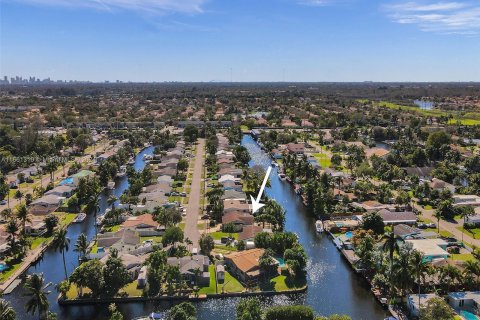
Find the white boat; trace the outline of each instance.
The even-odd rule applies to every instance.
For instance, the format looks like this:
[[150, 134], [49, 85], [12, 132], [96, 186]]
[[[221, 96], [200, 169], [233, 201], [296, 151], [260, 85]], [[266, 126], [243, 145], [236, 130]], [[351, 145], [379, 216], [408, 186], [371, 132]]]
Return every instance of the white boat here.
[[101, 216], [97, 218], [96, 223], [97, 226], [102, 226], [104, 221], [104, 216]]
[[316, 228], [316, 230], [318, 233], [322, 233], [324, 231], [323, 222], [321, 220], [317, 220], [315, 224]]
[[79, 223], [84, 221], [86, 217], [86, 214], [84, 213], [80, 213], [71, 221], [74, 223]]
[[284, 181], [286, 178], [285, 174], [281, 173], [279, 173], [278, 176], [280, 179], [280, 180]]
[[128, 161], [129, 166], [130, 165], [133, 165], [135, 162], [135, 160], [132, 156]]
[[148, 154], [144, 154], [142, 158], [144, 160], [152, 160], [153, 158], [153, 156]]
[[113, 190], [115, 187], [115, 182], [113, 181], [109, 181], [107, 185], [107, 187], [109, 190]]
[[117, 172], [116, 177], [124, 177], [126, 175], [127, 171], [127, 167], [125, 165], [121, 165], [123, 166], [120, 166], [119, 172]]

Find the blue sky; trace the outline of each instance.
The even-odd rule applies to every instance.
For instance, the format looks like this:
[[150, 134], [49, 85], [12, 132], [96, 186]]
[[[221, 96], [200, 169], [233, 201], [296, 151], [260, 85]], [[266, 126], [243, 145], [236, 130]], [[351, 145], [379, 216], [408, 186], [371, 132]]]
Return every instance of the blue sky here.
[[480, 1], [390, 0], [383, 1], [371, 0], [0, 0], [0, 75], [12, 75], [48, 77], [53, 79], [147, 81], [401, 81], [480, 81]]

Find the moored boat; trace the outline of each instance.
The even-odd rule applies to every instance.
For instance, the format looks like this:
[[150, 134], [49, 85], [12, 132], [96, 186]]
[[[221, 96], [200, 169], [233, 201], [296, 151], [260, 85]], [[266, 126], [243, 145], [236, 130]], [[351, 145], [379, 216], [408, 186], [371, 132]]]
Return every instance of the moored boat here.
[[119, 172], [117, 172], [116, 177], [124, 177], [126, 175], [127, 171], [127, 167], [125, 165], [121, 165], [123, 166], [120, 166]]
[[79, 223], [84, 221], [86, 217], [86, 214], [82, 212], [83, 213], [79, 213], [72, 221], [74, 223]]
[[113, 181], [109, 181], [107, 185], [107, 187], [109, 190], [113, 190], [115, 186], [115, 182]]
[[324, 231], [323, 222], [321, 220], [317, 220], [315, 226], [316, 226], [316, 230], [318, 233], [322, 233]]
[[285, 181], [286, 177], [285, 174], [281, 173], [279, 173], [278, 176], [280, 179], [280, 180]]

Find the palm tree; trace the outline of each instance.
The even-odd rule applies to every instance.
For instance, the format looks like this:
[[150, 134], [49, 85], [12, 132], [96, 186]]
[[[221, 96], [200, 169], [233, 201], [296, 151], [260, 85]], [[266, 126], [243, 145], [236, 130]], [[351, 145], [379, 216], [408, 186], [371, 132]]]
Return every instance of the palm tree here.
[[473, 207], [469, 206], [465, 206], [461, 208], [460, 212], [460, 216], [463, 220], [462, 229], [462, 244], [463, 242], [463, 236], [465, 229], [466, 218], [471, 216], [475, 215], [475, 211]]
[[3, 299], [0, 299], [0, 319], [5, 320], [15, 320], [16, 318], [16, 313], [14, 309], [10, 306], [9, 302]]
[[399, 251], [399, 247], [397, 241], [398, 237], [396, 237], [392, 230], [389, 234], [383, 236], [384, 241], [383, 248], [384, 251], [388, 250], [389, 254], [390, 266], [390, 289], [392, 292], [393, 288], [393, 283], [392, 285], [393, 277], [393, 261], [394, 253]]
[[34, 273], [28, 277], [24, 285], [25, 292], [23, 296], [29, 297], [26, 303], [27, 312], [33, 315], [38, 311], [39, 319], [45, 318], [49, 306], [47, 295], [51, 293], [46, 289], [53, 284], [51, 282], [46, 284], [44, 280], [43, 274], [38, 274]]
[[[478, 288], [478, 282], [480, 275], [480, 264], [478, 260], [469, 260], [464, 262], [464, 276], [465, 284], [469, 287]], [[467, 283], [470, 282], [472, 283]]]
[[85, 257], [86, 254], [88, 249], [88, 241], [87, 236], [83, 233], [81, 233], [78, 237], [76, 242], [74, 251], [77, 252], [79, 252], [82, 258]]
[[107, 200], [107, 204], [111, 207], [112, 212], [115, 208], [115, 202], [119, 199], [114, 195], [110, 195]]
[[89, 212], [93, 212], [94, 214], [95, 238], [96, 238], [98, 233], [97, 218], [97, 214], [100, 209], [100, 193], [96, 193], [89, 198], [87, 202], [87, 211]]
[[436, 210], [433, 215], [436, 219], [437, 217], [437, 233], [440, 234], [439, 230], [440, 224], [440, 219], [442, 218], [442, 214], [441, 211], [437, 210]]
[[25, 226], [26, 222], [31, 222], [31, 220], [29, 216], [28, 210], [25, 204], [23, 204], [18, 207], [17, 214], [18, 219], [21, 221], [22, 225], [22, 234], [25, 235]]
[[423, 254], [416, 250], [414, 250], [410, 258], [411, 268], [411, 270], [417, 282], [418, 287], [418, 291], [419, 305], [420, 307], [420, 300], [421, 286], [427, 271], [427, 265], [423, 262], [424, 258]]
[[63, 262], [64, 266], [65, 278], [68, 279], [68, 278], [65, 259], [65, 251], [68, 251], [69, 249], [70, 240], [67, 236], [67, 229], [65, 228], [61, 228], [54, 233], [53, 246], [54, 248], [62, 253]]
[[11, 249], [13, 249], [15, 245], [16, 240], [15, 238], [16, 234], [18, 231], [19, 230], [17, 220], [14, 218], [12, 218], [7, 224], [6, 228], [6, 232], [9, 234], [10, 248]]

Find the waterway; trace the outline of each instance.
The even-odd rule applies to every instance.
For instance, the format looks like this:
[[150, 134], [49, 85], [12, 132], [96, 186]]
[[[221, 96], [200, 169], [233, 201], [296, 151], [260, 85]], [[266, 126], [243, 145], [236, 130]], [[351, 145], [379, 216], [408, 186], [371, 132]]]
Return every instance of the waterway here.
[[[277, 200], [286, 209], [286, 230], [297, 234], [309, 257], [307, 269], [309, 287], [306, 293], [286, 296], [278, 296], [270, 298], [261, 298], [262, 303], [266, 305], [279, 304], [304, 304], [313, 307], [317, 313], [324, 315], [335, 314], [348, 314], [355, 320], [371, 320], [384, 319], [387, 315], [374, 298], [364, 280], [355, 274], [326, 235], [317, 234], [315, 228], [315, 219], [305, 208], [293, 191], [290, 185], [278, 179], [276, 167], [271, 172], [271, 187], [264, 190], [268, 196]], [[228, 320], [235, 320], [235, 307], [239, 300], [237, 297], [236, 298], [218, 299], [197, 303], [198, 319], [203, 320], [217, 319]], [[52, 311], [58, 313], [58, 319], [107, 319], [107, 306], [77, 306], [59, 307], [55, 300], [58, 294], [52, 292], [49, 296]], [[59, 282], [63, 277], [61, 255], [49, 250], [46, 254], [44, 260], [35, 267], [30, 268], [28, 272], [43, 272], [48, 281]], [[118, 306], [127, 320], [146, 315], [153, 311], [161, 312], [169, 309], [172, 305], [167, 302], [126, 303]], [[260, 165], [267, 168], [271, 161], [267, 154], [263, 152], [253, 139], [247, 135], [243, 137], [242, 143], [249, 151], [252, 158], [249, 166]], [[73, 225], [69, 230], [69, 235], [73, 240], [82, 232], [87, 232], [90, 238], [93, 234], [93, 219], [78, 225]], [[13, 304], [18, 313], [23, 309], [24, 301], [21, 296], [22, 291], [19, 287], [13, 294], [7, 297]], [[69, 272], [73, 271], [76, 261], [76, 254], [71, 251], [67, 255]], [[135, 167], [139, 169], [143, 167], [141, 157], [137, 156]], [[19, 319], [27, 319], [31, 318], [22, 312]], [[102, 203], [102, 211], [107, 206]]]

